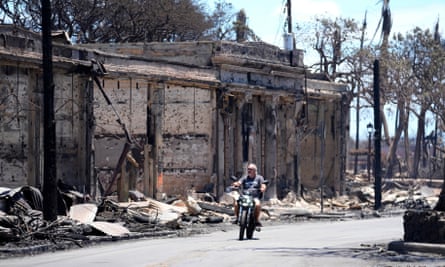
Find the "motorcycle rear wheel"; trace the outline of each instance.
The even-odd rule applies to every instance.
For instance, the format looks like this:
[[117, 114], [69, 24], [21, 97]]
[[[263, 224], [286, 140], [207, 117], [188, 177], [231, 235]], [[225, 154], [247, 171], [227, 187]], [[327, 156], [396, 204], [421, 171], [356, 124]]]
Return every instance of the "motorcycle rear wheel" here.
[[240, 220], [239, 239], [239, 240], [243, 240], [244, 239], [244, 235], [247, 225], [247, 210], [243, 210], [241, 214]]

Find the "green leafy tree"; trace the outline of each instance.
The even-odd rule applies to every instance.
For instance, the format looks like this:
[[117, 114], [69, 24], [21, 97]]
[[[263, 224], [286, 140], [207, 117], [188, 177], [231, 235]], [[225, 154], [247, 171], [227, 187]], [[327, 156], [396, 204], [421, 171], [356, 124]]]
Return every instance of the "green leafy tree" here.
[[[233, 27], [231, 20], [230, 24], [227, 19], [233, 16], [230, 9], [223, 9], [231, 6], [221, 1], [219, 13], [216, 11], [210, 15], [206, 11], [206, 6], [197, 0], [53, 0], [52, 5], [51, 30], [65, 30], [77, 42], [84, 43], [105, 42], [118, 42], [191, 41], [209, 39], [215, 39], [213, 35], [215, 27], [224, 28]], [[2, 23], [11, 23], [35, 31], [41, 31], [41, 21], [40, 0], [0, 0], [0, 16]], [[225, 39], [225, 35], [220, 35], [220, 39]]]

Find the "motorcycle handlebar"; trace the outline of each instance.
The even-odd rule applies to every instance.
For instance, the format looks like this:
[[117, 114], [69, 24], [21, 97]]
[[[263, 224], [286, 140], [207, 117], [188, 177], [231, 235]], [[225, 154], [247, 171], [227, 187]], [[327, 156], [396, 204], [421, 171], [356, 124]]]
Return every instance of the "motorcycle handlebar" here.
[[[239, 179], [239, 178], [235, 176], [231, 176], [230, 179], [233, 181], [238, 181]], [[265, 179], [263, 183], [264, 184], [268, 185], [269, 184], [269, 180], [267, 180]]]
[[230, 179], [234, 181], [240, 180], [239, 179], [239, 178], [235, 176], [231, 175], [233, 176], [230, 176]]

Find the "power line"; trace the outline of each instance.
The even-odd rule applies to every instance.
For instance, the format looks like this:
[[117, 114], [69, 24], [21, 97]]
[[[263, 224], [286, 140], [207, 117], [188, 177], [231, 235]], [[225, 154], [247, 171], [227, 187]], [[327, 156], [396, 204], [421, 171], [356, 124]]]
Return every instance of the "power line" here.
[[285, 15], [286, 13], [286, 6], [287, 8], [286, 0], [282, 0], [282, 9], [283, 11], [280, 16], [277, 30], [275, 34], [274, 41], [274, 45], [275, 43], [276, 45], [278, 36], [283, 36], [280, 33], [280, 32], [284, 26], [284, 20], [286, 19], [287, 15]]

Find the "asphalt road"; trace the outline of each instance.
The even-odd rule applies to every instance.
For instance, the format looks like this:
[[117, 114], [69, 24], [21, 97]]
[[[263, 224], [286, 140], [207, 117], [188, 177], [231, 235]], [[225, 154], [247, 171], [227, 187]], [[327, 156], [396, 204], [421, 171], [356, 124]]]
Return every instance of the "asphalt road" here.
[[264, 226], [261, 232], [256, 232], [253, 240], [237, 241], [237, 228], [227, 231], [220, 231], [209, 234], [180, 238], [132, 240], [106, 244], [92, 247], [25, 257], [0, 260], [0, 266], [55, 266], [59, 267], [118, 266], [126, 267], [133, 266], [155, 266], [159, 267], [178, 266], [300, 266], [308, 267], [313, 266], [398, 266], [445, 266], [445, 259], [431, 255], [399, 255], [393, 252], [386, 251], [383, 247], [391, 241], [400, 240], [403, 236], [402, 218], [399, 216], [387, 218], [328, 222], [301, 222], [292, 224]]

